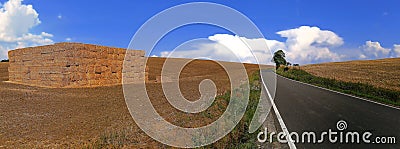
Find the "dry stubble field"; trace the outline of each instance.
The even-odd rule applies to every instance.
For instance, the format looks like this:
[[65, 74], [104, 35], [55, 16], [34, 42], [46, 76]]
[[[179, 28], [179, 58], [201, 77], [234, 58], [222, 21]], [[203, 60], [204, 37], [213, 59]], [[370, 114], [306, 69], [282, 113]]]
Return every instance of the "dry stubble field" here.
[[338, 62], [315, 64], [303, 66], [301, 68], [314, 75], [322, 77], [335, 79], [348, 82], [359, 82], [369, 84], [374, 86], [393, 90], [400, 91], [400, 58], [387, 58], [389, 59], [370, 60], [358, 61]]
[[[90, 88], [44, 88], [8, 83], [8, 70], [7, 72], [8, 63], [0, 63], [0, 148], [72, 148], [93, 147], [99, 143], [107, 143], [116, 144], [129, 142], [128, 147], [141, 148], [166, 147], [165, 146], [153, 140], [138, 128], [130, 115], [126, 106], [121, 85], [113, 86]], [[180, 85], [183, 96], [190, 100], [195, 100], [199, 98], [198, 85], [204, 79], [210, 79], [214, 81], [218, 89], [218, 94], [225, 92], [230, 86], [227, 75], [221, 66], [214, 62], [197, 60], [188, 64], [183, 70], [180, 76]], [[161, 85], [162, 84], [150, 81], [146, 83], [151, 102], [156, 109], [165, 119], [174, 124], [186, 127], [196, 127], [205, 125], [215, 120], [222, 113], [218, 112], [214, 112], [211, 117], [204, 117], [204, 114], [188, 114], [178, 111], [170, 105], [163, 95]], [[150, 58], [148, 65], [150, 78], [155, 78], [159, 74], [165, 59], [159, 58]], [[246, 65], [247, 72], [251, 73], [259, 68], [255, 65]], [[215, 105], [211, 110], [216, 109]]]

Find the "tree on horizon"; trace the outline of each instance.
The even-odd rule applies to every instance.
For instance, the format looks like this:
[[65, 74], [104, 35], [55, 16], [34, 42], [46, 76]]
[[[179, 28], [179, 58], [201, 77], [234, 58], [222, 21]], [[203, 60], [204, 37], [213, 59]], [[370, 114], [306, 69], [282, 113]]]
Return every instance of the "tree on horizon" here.
[[285, 52], [284, 54], [283, 50], [279, 50], [275, 52], [274, 53], [273, 60], [272, 60], [276, 65], [276, 71], [280, 66], [281, 65], [286, 65], [287, 63], [286, 59], [285, 58]]

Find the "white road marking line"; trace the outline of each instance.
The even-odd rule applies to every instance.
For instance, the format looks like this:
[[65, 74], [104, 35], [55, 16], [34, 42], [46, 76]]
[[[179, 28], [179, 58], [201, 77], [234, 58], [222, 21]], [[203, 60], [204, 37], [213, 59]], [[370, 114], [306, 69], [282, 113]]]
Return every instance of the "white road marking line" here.
[[287, 136], [286, 139], [288, 143], [290, 149], [297, 149], [293, 141], [291, 141], [290, 137], [289, 139], [290, 134], [289, 131], [286, 126], [276, 106], [274, 102], [274, 100], [270, 94], [266, 85], [264, 82], [262, 75], [261, 77], [262, 71], [260, 74], [261, 79], [266, 91], [269, 98], [272, 106], [276, 115], [277, 118], [282, 130], [285, 134]]

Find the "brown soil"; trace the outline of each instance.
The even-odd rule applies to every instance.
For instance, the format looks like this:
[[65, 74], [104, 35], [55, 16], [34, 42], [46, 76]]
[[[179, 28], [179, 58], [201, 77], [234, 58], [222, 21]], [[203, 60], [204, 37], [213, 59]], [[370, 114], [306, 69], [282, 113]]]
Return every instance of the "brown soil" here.
[[[130, 142], [129, 147], [141, 148], [160, 147], [166, 147], [163, 145], [153, 140], [137, 127], [130, 114], [126, 106], [121, 85], [113, 86], [90, 88], [45, 88], [22, 85], [6, 82], [8, 79], [7, 63], [0, 63], [0, 148], [67, 148], [96, 147], [97, 144], [107, 142], [113, 144], [115, 140]], [[198, 85], [204, 79], [212, 79], [218, 88], [218, 94], [221, 94], [230, 89], [228, 78], [223, 68], [216, 63], [211, 61], [203, 61], [197, 60], [188, 64], [183, 70], [180, 76], [180, 83], [181, 91], [185, 98], [191, 100], [195, 100], [199, 98]], [[163, 95], [160, 83], [150, 80], [146, 84], [151, 101], [156, 109], [165, 119], [174, 124], [186, 127], [196, 127], [205, 125], [211, 122], [217, 118], [220, 112], [216, 112], [211, 118], [205, 117], [201, 114], [189, 114], [178, 111], [170, 105]], [[165, 59], [159, 58], [150, 58], [148, 63], [149, 71], [149, 75], [155, 78], [159, 76], [163, 63]], [[246, 68], [249, 74], [258, 69], [256, 65], [245, 64]]]
[[371, 60], [357, 61], [339, 62], [318, 64], [308, 65], [301, 67], [301, 68], [314, 75], [327, 78], [331, 78], [343, 81], [352, 82], [359, 82], [373, 85], [373, 86], [395, 90], [400, 91], [400, 58], [389, 58], [387, 59]]

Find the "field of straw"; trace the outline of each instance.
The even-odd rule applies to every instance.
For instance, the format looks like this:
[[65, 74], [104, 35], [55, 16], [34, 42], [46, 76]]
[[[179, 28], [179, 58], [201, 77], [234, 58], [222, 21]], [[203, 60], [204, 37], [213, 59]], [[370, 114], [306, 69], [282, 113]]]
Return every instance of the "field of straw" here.
[[305, 70], [310, 73], [317, 76], [334, 79], [342, 81], [358, 83], [358, 82], [372, 85], [376, 87], [384, 88], [393, 90], [400, 91], [400, 58], [387, 58], [389, 59], [369, 60], [359, 61], [337, 62], [317, 64], [302, 66], [301, 69]]
[[[92, 148], [105, 147], [104, 144], [120, 145], [131, 148], [156, 148], [160, 147], [165, 148], [163, 144], [156, 142], [139, 129], [130, 115], [124, 99], [122, 87], [121, 85], [90, 88], [45, 88], [15, 84], [7, 82], [8, 78], [8, 63], [0, 63], [0, 148], [83, 148], [87, 147]], [[217, 88], [218, 95], [230, 89], [230, 84], [226, 73], [222, 67], [214, 62], [197, 60], [188, 64], [182, 71], [180, 77], [180, 86], [183, 96], [189, 100], [194, 100], [199, 99], [200, 95], [198, 88], [199, 83], [205, 79], [209, 79], [213, 80]], [[168, 121], [176, 125], [186, 127], [197, 127], [206, 125], [212, 122], [223, 113], [212, 110], [219, 107], [210, 107], [211, 113], [188, 114], [179, 111], [170, 105], [164, 95], [161, 87], [161, 83], [153, 80], [146, 83], [148, 93], [151, 101], [158, 113]], [[159, 75], [165, 59], [159, 58], [151, 58], [148, 64], [150, 77], [156, 79]], [[245, 65], [249, 74], [259, 69], [256, 65]], [[125, 145], [129, 142], [128, 146]]]

